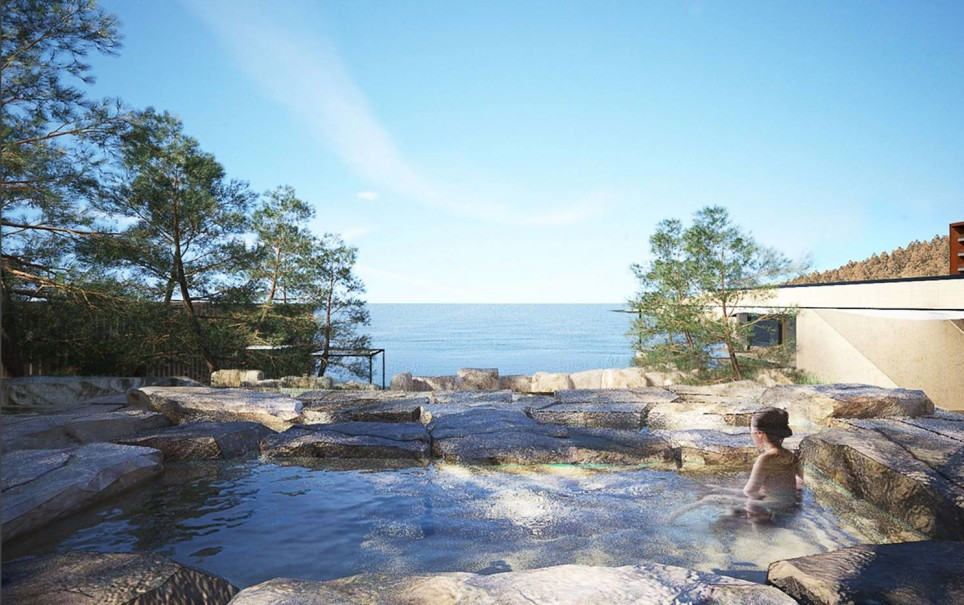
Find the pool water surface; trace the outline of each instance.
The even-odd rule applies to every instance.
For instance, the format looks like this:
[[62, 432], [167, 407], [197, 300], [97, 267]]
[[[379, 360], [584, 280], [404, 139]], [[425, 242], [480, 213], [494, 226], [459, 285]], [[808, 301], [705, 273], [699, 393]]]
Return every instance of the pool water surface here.
[[124, 494], [118, 501], [83, 513], [4, 547], [3, 560], [45, 552], [79, 550], [107, 552], [152, 551], [221, 576], [242, 588], [276, 577], [325, 580], [365, 572], [401, 574], [454, 571], [492, 573], [570, 563], [615, 566], [649, 561], [763, 581], [770, 561], [812, 554], [862, 542], [880, 541], [880, 536], [848, 523], [807, 488], [801, 509], [768, 525], [751, 524], [721, 504], [699, 507], [673, 519], [673, 513], [697, 500], [714, 486], [741, 487], [746, 475], [697, 475], [638, 468], [591, 468], [571, 466], [509, 467], [467, 467], [438, 464], [426, 467], [374, 470], [285, 465], [250, 460], [226, 463], [171, 465], [152, 485]]

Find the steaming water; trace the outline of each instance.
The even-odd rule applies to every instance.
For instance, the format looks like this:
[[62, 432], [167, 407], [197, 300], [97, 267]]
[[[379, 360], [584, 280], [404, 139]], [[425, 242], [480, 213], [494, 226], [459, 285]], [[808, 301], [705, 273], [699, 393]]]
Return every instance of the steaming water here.
[[833, 510], [819, 503], [808, 490], [801, 510], [771, 526], [753, 526], [717, 506], [696, 509], [669, 523], [670, 512], [695, 501], [711, 483], [740, 486], [745, 477], [727, 476], [709, 478], [645, 469], [596, 470], [570, 466], [477, 468], [444, 465], [390, 470], [339, 470], [268, 464], [252, 461], [205, 465], [172, 465], [156, 483], [124, 497], [122, 503], [88, 511], [3, 549], [4, 560], [53, 550], [152, 551], [220, 575], [242, 588], [278, 576], [312, 579], [329, 579], [364, 572], [408, 573], [458, 571], [490, 573], [568, 563], [616, 566], [652, 561], [763, 581], [768, 563], [777, 559], [800, 556], [876, 539], [847, 526]]

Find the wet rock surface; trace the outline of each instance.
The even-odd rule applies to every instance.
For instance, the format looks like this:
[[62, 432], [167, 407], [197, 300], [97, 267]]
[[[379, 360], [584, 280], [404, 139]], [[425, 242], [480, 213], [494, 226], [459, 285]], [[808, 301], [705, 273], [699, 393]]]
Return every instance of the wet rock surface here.
[[52, 450], [23, 450], [4, 453], [2, 461], [2, 513], [3, 537], [5, 541], [44, 526], [56, 519], [64, 517], [146, 481], [162, 471], [161, 452], [150, 448], [104, 443], [94, 443], [73, 448]]
[[936, 605], [964, 603], [964, 578], [960, 571], [960, 562], [964, 560], [964, 543], [925, 541], [896, 544], [861, 545], [810, 556], [774, 562], [769, 566], [767, 581], [800, 602], [809, 605], [842, 605], [850, 603], [867, 603], [895, 605]]
[[801, 445], [801, 453], [806, 465], [818, 471], [856, 496], [868, 500], [923, 534], [937, 539], [964, 540], [964, 414], [958, 418], [949, 417], [933, 418], [850, 420], [843, 423], [847, 428], [828, 429], [806, 438]]
[[217, 605], [228, 603], [239, 590], [224, 579], [180, 564], [157, 554], [68, 552], [61, 554], [25, 558], [3, 563], [3, 602], [38, 605], [116, 605], [162, 603], [173, 603]]
[[119, 406], [97, 405], [54, 414], [36, 415], [3, 415], [2, 420], [2, 446], [4, 453], [20, 449], [54, 449], [101, 441], [108, 441], [137, 432], [169, 426], [171, 422], [161, 413], [123, 409]]
[[128, 398], [131, 404], [162, 413], [173, 423], [208, 421], [228, 422], [233, 421], [251, 421], [260, 423], [278, 432], [300, 421], [302, 402], [282, 394], [261, 392], [242, 389], [221, 389], [205, 387], [142, 387], [128, 391]]
[[431, 447], [428, 433], [423, 425], [418, 423], [351, 422], [311, 425], [294, 427], [282, 433], [266, 437], [261, 443], [261, 453], [270, 458], [343, 458], [356, 459], [429, 461], [431, 457]]
[[258, 453], [261, 440], [274, 432], [261, 424], [252, 422], [199, 422], [184, 424], [158, 430], [146, 431], [115, 440], [117, 443], [155, 448], [163, 452], [165, 462], [193, 460], [210, 460], [235, 458], [251, 453]]
[[623, 603], [650, 604], [685, 603], [743, 605], [794, 605], [794, 601], [775, 588], [714, 574], [651, 563], [637, 566], [611, 567], [568, 565], [487, 575], [464, 573], [449, 573], [398, 577], [385, 575], [367, 574], [323, 582], [277, 579], [253, 586], [239, 593], [233, 603], [241, 605], [344, 603], [349, 605], [376, 603], [385, 605], [455, 603], [470, 605], [525, 605], [560, 604], [585, 605]]

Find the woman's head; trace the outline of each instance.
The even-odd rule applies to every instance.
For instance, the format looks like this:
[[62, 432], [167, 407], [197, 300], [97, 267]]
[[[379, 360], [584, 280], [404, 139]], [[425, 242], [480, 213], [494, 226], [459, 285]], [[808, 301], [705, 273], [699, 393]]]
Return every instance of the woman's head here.
[[771, 443], [775, 445], [781, 445], [783, 440], [792, 435], [792, 431], [789, 427], [788, 422], [789, 415], [786, 411], [778, 408], [768, 407], [754, 413], [751, 419], [751, 432], [759, 432], [765, 435], [766, 439]]

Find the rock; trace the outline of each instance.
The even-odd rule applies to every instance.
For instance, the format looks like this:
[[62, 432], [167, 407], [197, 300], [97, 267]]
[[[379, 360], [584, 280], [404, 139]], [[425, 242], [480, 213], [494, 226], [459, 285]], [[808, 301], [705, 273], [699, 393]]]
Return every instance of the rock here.
[[94, 408], [46, 415], [3, 415], [2, 420], [2, 447], [5, 452], [21, 449], [54, 449], [70, 447], [75, 445], [100, 441], [111, 441], [118, 437], [144, 430], [156, 429], [171, 424], [163, 414], [137, 410], [111, 409], [106, 407], [102, 410]]
[[431, 449], [428, 432], [421, 424], [411, 423], [346, 422], [326, 425], [307, 425], [289, 429], [283, 433], [269, 436], [262, 440], [261, 449], [263, 455], [275, 458], [337, 458], [360, 459], [430, 461]]
[[404, 372], [394, 375], [390, 382], [390, 389], [400, 391], [413, 391], [414, 389], [412, 373]]
[[480, 369], [476, 368], [462, 368], [457, 373], [457, 380], [459, 389], [476, 390], [492, 390], [499, 389], [499, 371], [495, 368]]
[[461, 404], [465, 405], [482, 404], [490, 404], [496, 406], [502, 404], [510, 403], [514, 400], [512, 391], [506, 390], [461, 390], [459, 391], [451, 391], [433, 392], [429, 397], [430, 403], [440, 405]]
[[574, 388], [569, 374], [559, 373], [536, 372], [532, 377], [531, 392], [536, 393], [552, 393], [558, 390], [570, 389]]
[[[759, 451], [755, 448], [748, 428], [729, 428], [716, 430], [708, 429], [684, 430], [652, 430], [653, 435], [666, 439], [679, 453], [681, 467], [689, 469], [713, 466], [742, 469], [748, 472], [759, 454]], [[792, 437], [784, 441], [784, 446], [792, 451], [799, 447], [800, 437]]]
[[125, 394], [130, 389], [148, 385], [169, 386], [202, 386], [191, 379], [176, 377], [159, 377], [143, 378], [109, 377], [49, 376], [31, 376], [29, 377], [4, 378], [2, 382], [3, 407], [12, 409], [41, 408], [48, 411], [54, 408], [75, 406], [82, 403]]
[[165, 603], [199, 603], [219, 605], [229, 602], [239, 590], [222, 578], [175, 562], [160, 555], [149, 553], [115, 553], [67, 552], [67, 553], [30, 557], [3, 563], [3, 594], [5, 602], [42, 605], [93, 605]]
[[602, 389], [604, 370], [589, 370], [570, 374], [570, 378], [574, 389]]
[[753, 381], [766, 387], [770, 387], [780, 385], [791, 385], [795, 383], [789, 374], [790, 370], [785, 368], [766, 368], [758, 371], [753, 377]]
[[146, 481], [162, 471], [161, 452], [150, 448], [104, 443], [94, 443], [73, 448], [42, 450], [22, 450], [4, 453], [2, 460], [2, 533], [5, 541], [48, 525], [55, 520], [68, 516], [86, 507]]
[[465, 412], [434, 418], [428, 426], [432, 439], [433, 455], [450, 463], [469, 464], [617, 463], [628, 464], [671, 461], [673, 457], [671, 449], [664, 440], [635, 432], [600, 429], [572, 429], [559, 426], [543, 425], [518, 412], [506, 410], [474, 409]]
[[331, 377], [325, 376], [285, 376], [279, 379], [279, 384], [280, 388], [304, 389], [329, 389], [333, 388], [334, 383]]
[[933, 414], [934, 405], [922, 390], [892, 389], [866, 385], [844, 384], [825, 385], [806, 385], [776, 386], [766, 390], [759, 399], [759, 405], [779, 407], [787, 410], [793, 418], [803, 418], [814, 427], [831, 425], [835, 419], [848, 418], [876, 418], [900, 416], [914, 417]]
[[543, 424], [556, 424], [578, 427], [602, 427], [628, 429], [639, 429], [645, 426], [649, 410], [656, 403], [673, 401], [679, 399], [678, 395], [662, 389], [653, 389], [565, 390], [556, 391], [554, 403], [540, 407], [528, 407], [527, 412], [530, 417]]
[[803, 440], [800, 448], [804, 463], [855, 495], [875, 505], [919, 532], [934, 539], [964, 540], [964, 447], [964, 415], [960, 420], [937, 418], [856, 420], [846, 421], [846, 428], [826, 429]]
[[261, 424], [252, 422], [200, 422], [184, 424], [159, 430], [148, 431], [116, 440], [117, 443], [155, 448], [163, 452], [165, 462], [195, 460], [231, 459], [250, 453], [258, 453], [261, 439], [274, 432]]
[[659, 371], [647, 370], [645, 373], [646, 383], [650, 386], [670, 386], [679, 384], [685, 379], [694, 375], [694, 372], [684, 372], [676, 370], [666, 371]]
[[645, 371], [641, 368], [626, 368], [622, 369], [609, 369], [604, 371], [599, 388], [608, 389], [643, 388], [652, 385], [647, 379]]
[[377, 391], [378, 387], [372, 383], [366, 382], [366, 383], [351, 380], [335, 384], [334, 388], [343, 390], [366, 391]]
[[262, 371], [258, 370], [225, 369], [215, 371], [211, 373], [210, 383], [212, 387], [225, 388], [237, 388], [249, 384], [253, 384], [263, 380], [264, 376]]
[[[647, 421], [648, 426], [653, 429], [683, 430], [690, 429], [723, 429], [735, 427], [749, 427], [751, 415], [762, 407], [756, 400], [764, 390], [757, 385], [747, 389], [741, 385], [729, 385], [699, 386], [676, 385], [668, 389], [680, 396], [677, 400], [665, 403], [657, 403], [650, 409]], [[795, 431], [799, 427], [793, 423], [800, 419], [791, 415], [790, 422]]]
[[517, 393], [530, 393], [531, 391], [532, 378], [527, 375], [509, 375], [500, 377], [499, 388], [513, 391]]
[[458, 389], [458, 380], [456, 376], [435, 376], [433, 377], [417, 377], [413, 378], [413, 386], [415, 391], [453, 391]]
[[820, 605], [842, 605], [852, 603], [867, 603], [895, 605], [939, 605], [964, 603], [964, 577], [960, 572], [960, 562], [964, 560], [964, 543], [924, 541], [892, 544], [854, 546], [821, 554], [774, 562], [769, 567], [767, 581], [801, 603]]
[[232, 605], [318, 605], [330, 603], [353, 605], [376, 603], [380, 605], [434, 605], [442, 603], [465, 605], [580, 605], [692, 603], [707, 605], [795, 605], [794, 601], [775, 588], [729, 577], [652, 563], [637, 566], [609, 567], [578, 565], [567, 565], [486, 575], [458, 572], [410, 576], [366, 574], [322, 582], [284, 579], [276, 579], [247, 588], [237, 595]]
[[430, 396], [401, 391], [352, 391], [331, 390], [327, 391], [308, 391], [296, 397], [303, 402], [302, 416], [304, 424], [320, 424], [350, 421], [406, 422], [418, 422], [421, 418], [420, 408], [430, 402]]
[[129, 391], [128, 396], [130, 402], [164, 414], [173, 423], [208, 421], [249, 421], [258, 422], [273, 430], [280, 431], [300, 421], [302, 402], [282, 394], [238, 389], [221, 389], [205, 387], [143, 387]]

